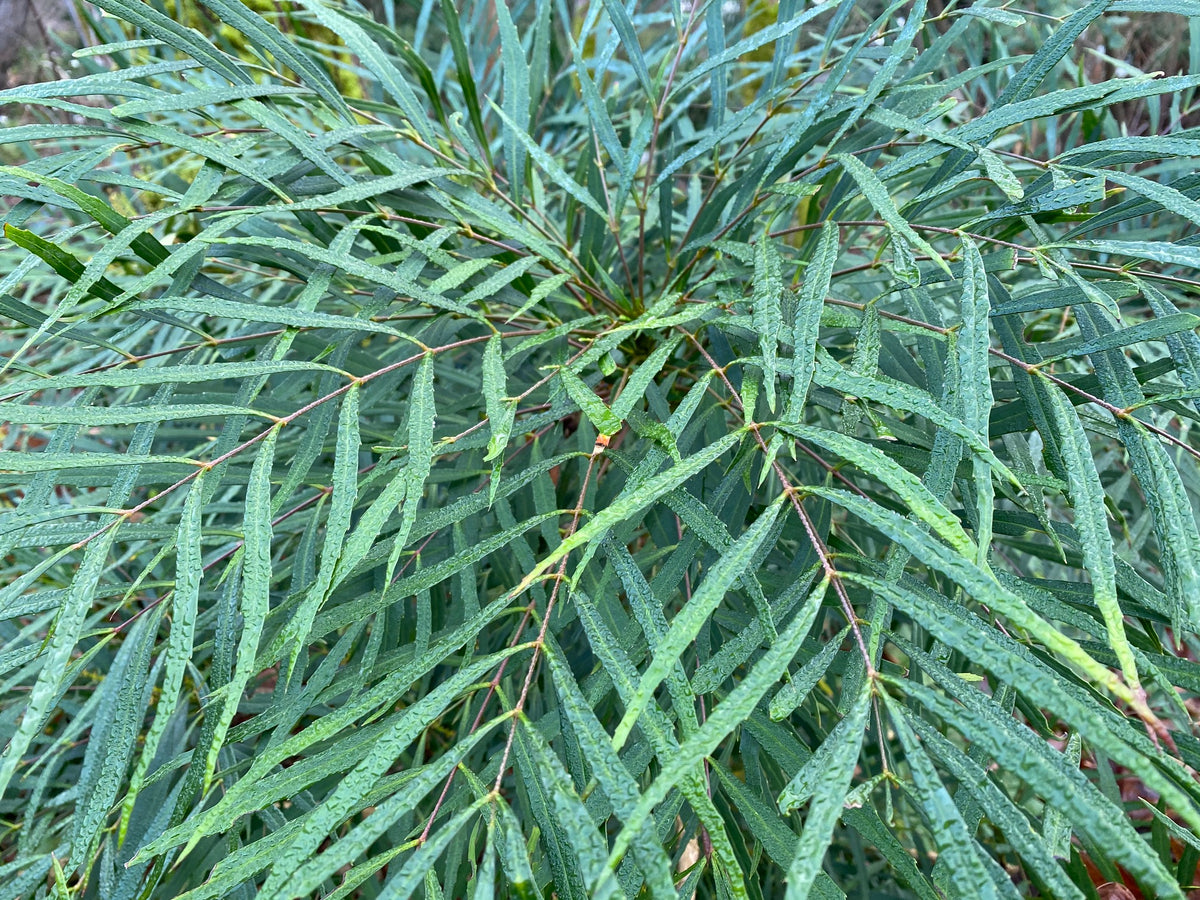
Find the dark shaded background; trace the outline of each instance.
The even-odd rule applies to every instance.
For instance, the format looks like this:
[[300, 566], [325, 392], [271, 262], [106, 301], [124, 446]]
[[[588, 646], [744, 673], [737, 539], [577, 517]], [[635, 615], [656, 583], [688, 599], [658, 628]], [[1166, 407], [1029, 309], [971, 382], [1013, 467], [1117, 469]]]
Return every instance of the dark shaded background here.
[[64, 59], [69, 57], [69, 51], [62, 45], [80, 46], [80, 30], [73, 4], [59, 0], [0, 0], [0, 89], [19, 83], [46, 80], [60, 76]]

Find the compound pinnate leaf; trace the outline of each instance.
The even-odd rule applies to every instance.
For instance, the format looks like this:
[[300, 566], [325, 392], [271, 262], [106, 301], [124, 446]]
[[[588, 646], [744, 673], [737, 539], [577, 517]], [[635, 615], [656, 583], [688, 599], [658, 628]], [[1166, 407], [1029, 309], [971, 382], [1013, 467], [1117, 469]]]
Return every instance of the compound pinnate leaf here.
[[[217, 898], [594, 897], [1091, 896], [1095, 872], [1154, 898], [1185, 895], [1200, 817], [1191, 716], [1200, 686], [1189, 661], [1200, 609], [1197, 299], [1196, 74], [1184, 74], [1191, 0], [726, 4], [456, 0], [278, 5], [211, 0], [172, 6], [100, 0], [75, 23], [89, 46], [6, 89], [0, 173], [0, 573], [1, 885], [13, 897]], [[1154, 71], [1141, 71], [1137, 37], [1163, 24]], [[1144, 817], [1113, 799], [1132, 783], [1157, 800]], [[1102, 37], [1119, 77], [1090, 62]]]

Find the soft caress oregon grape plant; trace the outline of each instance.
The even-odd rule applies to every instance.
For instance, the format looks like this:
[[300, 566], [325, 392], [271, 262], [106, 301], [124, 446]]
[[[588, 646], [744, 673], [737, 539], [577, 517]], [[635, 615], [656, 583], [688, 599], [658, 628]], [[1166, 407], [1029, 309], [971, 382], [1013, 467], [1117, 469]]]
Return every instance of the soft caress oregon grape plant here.
[[[66, 65], [64, 80], [1, 91], [0, 244], [0, 897], [123, 900], [350, 898], [1183, 898], [1199, 879], [1200, 535], [1197, 530], [1200, 252], [1200, 5], [1189, 0], [652, 2], [307, 0], [93, 0], [77, 8], [94, 42]], [[1178, 45], [1167, 73], [1131, 48], [1147, 28]]]

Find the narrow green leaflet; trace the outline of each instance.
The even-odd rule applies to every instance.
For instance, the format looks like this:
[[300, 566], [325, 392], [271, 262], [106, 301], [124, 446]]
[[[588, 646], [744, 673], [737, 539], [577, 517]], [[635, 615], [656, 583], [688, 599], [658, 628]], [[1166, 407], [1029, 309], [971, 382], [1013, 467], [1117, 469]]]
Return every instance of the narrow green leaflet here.
[[[74, 255], [51, 242], [27, 230], [4, 223], [4, 236], [15, 244], [38, 256], [60, 275], [73, 283], [79, 283], [85, 279], [86, 267]], [[105, 277], [99, 276], [89, 278], [83, 282], [85, 291], [100, 300], [113, 301], [122, 294], [122, 289]]]
[[[624, 819], [633, 814], [639, 795], [639, 790], [618, 755], [610, 738], [592, 712], [574, 677], [557, 652], [549, 652], [548, 657], [563, 708], [582, 750], [587, 754], [596, 777], [618, 817]], [[651, 896], [670, 900], [675, 894], [669, 863], [651, 828], [646, 828], [632, 847], [644, 874]]]
[[418, 847], [400, 871], [388, 879], [382, 892], [378, 895], [381, 900], [401, 900], [412, 896], [418, 885], [424, 880], [426, 885], [426, 896], [436, 896], [428, 889], [433, 875], [432, 867], [451, 841], [471, 819], [478, 815], [481, 810], [491, 802], [489, 797], [485, 796], [478, 799], [467, 808], [459, 812], [448, 822], [438, 829], [435, 835]]
[[818, 332], [839, 251], [839, 229], [833, 221], [826, 221], [822, 227], [812, 261], [805, 273], [803, 282], [797, 297], [797, 311], [792, 334], [793, 356], [793, 384], [787, 407], [787, 420], [800, 421], [811, 383], [816, 359]]
[[302, 81], [309, 85], [335, 111], [349, 118], [348, 110], [342, 96], [325, 70], [300, 47], [288, 39], [272, 24], [263, 19], [250, 8], [234, 0], [203, 0], [204, 4], [222, 21], [237, 29], [249, 40], [268, 52], [299, 75]]
[[[979, 147], [977, 151], [979, 161], [983, 164], [985, 171], [992, 182], [1001, 189], [1010, 201], [1015, 202], [1024, 199], [1024, 187], [1018, 178], [1000, 155], [987, 147]], [[983, 12], [1002, 12], [999, 10], [989, 10], [984, 7]], [[974, 12], [975, 8], [963, 11], [969, 13]]]
[[56, 617], [52, 634], [42, 653], [42, 668], [27, 699], [20, 723], [0, 757], [0, 794], [5, 790], [13, 778], [30, 743], [44, 726], [60, 693], [60, 681], [66, 672], [67, 664], [80, 637], [91, 605], [91, 599], [105, 566], [118, 529], [110, 526], [89, 543]]
[[675, 352], [682, 338], [676, 337], [667, 340], [658, 347], [641, 363], [625, 385], [618, 397], [612, 402], [611, 410], [618, 420], [625, 421], [642, 400], [648, 387]]
[[493, 301], [504, 292], [501, 290], [540, 264], [541, 260], [535, 256], [524, 256], [499, 270], [472, 288], [460, 299], [463, 304], [480, 303], [486, 301]]
[[492, 265], [492, 260], [485, 258], [473, 258], [455, 264], [429, 285], [429, 289], [435, 293], [442, 294], [450, 290], [457, 288], [479, 272], [484, 270]]
[[516, 402], [507, 397], [507, 380], [504, 366], [501, 334], [495, 333], [488, 341], [484, 349], [482, 369], [482, 384], [490, 432], [485, 462], [492, 461], [491, 480], [489, 486], [489, 504], [494, 501], [500, 482], [500, 473], [515, 418]]
[[721, 557], [708, 573], [689, 602], [671, 623], [670, 629], [655, 650], [650, 664], [643, 675], [636, 694], [614, 732], [613, 743], [618, 749], [623, 746], [632, 728], [652, 700], [654, 692], [666, 677], [684, 652], [758, 551], [783, 507], [784, 496], [774, 501]]
[[584, 187], [579, 184], [554, 158], [544, 150], [513, 122], [503, 109], [493, 103], [492, 108], [501, 117], [536, 164], [545, 171], [555, 184], [564, 190], [574, 199], [607, 221], [608, 214]]
[[256, 664], [259, 643], [270, 607], [273, 532], [271, 497], [271, 479], [280, 429], [274, 427], [268, 434], [255, 460], [246, 492], [244, 523], [244, 548], [239, 609], [241, 619], [233, 668], [233, 676], [223, 689], [223, 697], [212, 741], [203, 764], [203, 792], [207, 792], [211, 784], [224, 738], [237, 711], [242, 693], [260, 669]]
[[[617, 133], [606, 105], [589, 71], [588, 60], [579, 52], [574, 35], [568, 35], [575, 72], [579, 80], [581, 97], [590, 119], [590, 124], [596, 131], [601, 144], [607, 153], [611, 162], [624, 172], [626, 168], [625, 161], [626, 153]], [[628, 189], [623, 186], [620, 198], [624, 198], [624, 191]]]
[[339, 372], [339, 370], [323, 364], [300, 361], [277, 360], [269, 362], [214, 363], [210, 365], [195, 365], [145, 366], [113, 369], [99, 372], [58, 375], [26, 381], [13, 381], [5, 385], [6, 397], [12, 397], [36, 391], [45, 391], [69, 388], [145, 386], [167, 384], [183, 384], [230, 379], [248, 379], [271, 375], [301, 372]]
[[122, 0], [104, 0], [98, 7], [139, 28], [142, 32], [181, 50], [204, 66], [224, 76], [234, 83], [251, 81], [250, 77], [199, 33], [186, 27], [155, 8]]
[[746, 818], [751, 830], [769, 856], [778, 864], [787, 865], [795, 858], [798, 840], [794, 832], [787, 826], [774, 809], [721, 764], [717, 763], [711, 767], [726, 794], [732, 799], [741, 814]]
[[482, 117], [475, 77], [472, 71], [470, 56], [454, 0], [441, 0], [440, 6], [445, 24], [445, 35], [449, 42], [457, 76], [467, 114], [480, 149], [490, 165], [491, 161], [490, 144]]
[[502, 872], [513, 889], [521, 895], [540, 899], [541, 895], [538, 890], [528, 853], [521, 836], [520, 825], [509, 805], [500, 800], [494, 805], [498, 812], [500, 836], [490, 844], [499, 856]]
[[400, 72], [377, 44], [371, 40], [363, 28], [336, 8], [318, 0], [304, 0], [304, 6], [321, 24], [339, 36], [356, 55], [374, 74], [404, 112], [407, 119], [417, 132], [427, 139], [432, 136], [427, 122], [427, 115], [404, 74]]
[[971, 560], [953, 554], [932, 540], [911, 521], [893, 512], [863, 501], [857, 495], [840, 490], [812, 486], [806, 489], [809, 493], [825, 498], [851, 512], [897, 541], [917, 558], [947, 575], [970, 595], [1006, 616], [1013, 624], [1026, 629], [1065, 661], [1077, 666], [1095, 682], [1126, 702], [1137, 703], [1136, 695], [1110, 671], [1090, 656], [1075, 640], [1031, 610], [1023, 599], [1000, 584], [990, 572]]
[[[989, 363], [990, 338], [989, 329], [990, 303], [983, 260], [974, 242], [964, 236], [962, 243], [964, 266], [963, 290], [961, 304], [962, 328], [955, 346], [958, 355], [964, 423], [986, 446], [990, 439], [990, 416], [994, 401]], [[972, 459], [976, 501], [975, 515], [979, 565], [986, 567], [993, 529], [994, 493], [991, 468], [984, 459], [977, 456]]]
[[1175, 187], [1116, 169], [1099, 169], [1079, 167], [1080, 171], [1095, 177], [1100, 177], [1136, 192], [1153, 201], [1163, 208], [1188, 220], [1194, 225], [1200, 225], [1200, 203]]
[[919, 265], [910, 243], [905, 235], [892, 229], [890, 235], [892, 255], [892, 270], [901, 281], [912, 287], [920, 287], [922, 278]]
[[505, 149], [511, 181], [514, 201], [518, 204], [522, 202], [525, 164], [525, 151], [516, 138], [516, 129], [527, 133], [529, 125], [530, 95], [530, 73], [525, 51], [505, 0], [495, 4], [496, 16], [500, 31], [504, 76], [503, 107], [514, 124], [505, 134]]
[[90, 862], [99, 846], [103, 825], [120, 789], [125, 770], [132, 755], [144, 713], [144, 683], [148, 675], [152, 642], [161, 613], [155, 613], [136, 623], [114, 657], [112, 669], [99, 690], [97, 708], [98, 725], [91, 732], [79, 775], [82, 800], [74, 825], [72, 843], [76, 853], [84, 860]]
[[[1046, 362], [1098, 353], [1142, 343], [1152, 340], [1168, 340], [1177, 336], [1193, 333], [1200, 324], [1200, 316], [1183, 313], [1175, 313], [1157, 317], [1151, 320], [1131, 325], [1075, 345], [1068, 352], [1049, 357]], [[1047, 349], [1053, 349], [1052, 343]]]
[[679, 752], [665, 762], [664, 769], [640, 798], [635, 813], [626, 820], [624, 829], [614, 844], [610, 860], [618, 859], [627, 849], [636, 830], [651, 812], [686, 774], [697, 756], [707, 756], [728, 733], [746, 721], [765, 693], [778, 683], [778, 674], [796, 654], [813, 624], [829, 584], [826, 578], [816, 586], [804, 605], [753, 669], [707, 718], [699, 730], [681, 744]]
[[[1032, 871], [1060, 897], [1080, 898], [1084, 895], [1069, 879], [1019, 808], [990, 780], [983, 767], [922, 719], [912, 714], [906, 714], [906, 721], [923, 742], [926, 750], [938, 759], [962, 786], [954, 797], [960, 812], [974, 804], [974, 809], [982, 811], [998, 826]], [[969, 829], [971, 820], [964, 816]], [[935, 873], [936, 881], [941, 873]]]
[[648, 98], [654, 99], [654, 91], [637, 32], [624, 5], [618, 0], [603, 0], [604, 7], [610, 18], [624, 48], [637, 78]]
[[[875, 447], [837, 432], [790, 423], [780, 423], [781, 429], [799, 439], [824, 447], [856, 465], [866, 473], [888, 485], [908, 508], [956, 550], [966, 556], [975, 556], [975, 544], [965, 532], [960, 522], [930, 491], [920, 480]], [[979, 460], [990, 477], [986, 462]]]
[[604, 843], [594, 823], [573, 785], [569, 774], [558, 757], [547, 745], [535, 728], [519, 728], [515, 744], [519, 763], [523, 755], [529, 768], [531, 792], [537, 795], [534, 812], [542, 824], [542, 844], [553, 843], [550, 852], [557, 860], [556, 882], [560, 883], [565, 896], [583, 898], [607, 898], [624, 896], [611, 871], [605, 864]]
[[[1184, 487], [1179, 465], [1171, 458], [1159, 437], [1149, 432], [1134, 417], [1119, 417], [1116, 430], [1124, 444], [1134, 473], [1142, 487], [1151, 513], [1164, 571], [1168, 597], [1173, 601], [1173, 621], [1200, 623], [1200, 599], [1195, 588], [1200, 584], [1200, 540], [1195, 515]], [[1141, 400], [1144, 395], [1128, 359], [1117, 351], [1102, 351], [1091, 355], [1103, 395], [1108, 402], [1126, 406]], [[1085, 305], [1079, 311], [1081, 330], [1086, 340], [1100, 340], [1115, 329], [1104, 311]]]
[[764, 363], [764, 384], [768, 406], [773, 412], [776, 407], [776, 351], [782, 324], [781, 300], [783, 291], [781, 264], [777, 250], [768, 235], [763, 235], [756, 244], [753, 292], [753, 321]]
[[185, 674], [192, 653], [198, 613], [199, 592], [203, 576], [202, 565], [202, 505], [205, 473], [201, 472], [189, 489], [179, 525], [176, 560], [177, 570], [174, 590], [169, 640], [166, 648], [163, 681], [151, 724], [144, 738], [141, 751], [130, 779], [128, 792], [122, 806], [118, 840], [124, 841], [134, 803], [155, 756], [168, 724], [178, 705]]
[[960, 813], [938, 775], [931, 761], [908, 724], [902, 710], [896, 702], [883, 695], [891, 720], [903, 745], [912, 780], [911, 793], [924, 812], [934, 836], [940, 856], [946, 856], [950, 858], [944, 870], [951, 879], [953, 893], [957, 896], [970, 896], [992, 900], [998, 897], [995, 887], [976, 851], [974, 844]]
[[782, 686], [771, 700], [769, 708], [769, 713], [772, 720], [779, 721], [791, 714], [805, 699], [809, 693], [825, 675], [834, 657], [840, 650], [842, 644], [849, 632], [848, 627], [832, 639], [825, 642], [825, 646]]
[[287, 673], [290, 678], [302, 647], [308, 642], [313, 621], [319, 609], [328, 599], [341, 558], [341, 551], [350, 528], [358, 492], [358, 457], [361, 444], [359, 416], [361, 387], [354, 383], [344, 397], [337, 424], [331, 499], [321, 551], [321, 562], [316, 581], [310, 587], [306, 596], [288, 624], [282, 639], [291, 643]]
[[1045, 245], [1045, 249], [1072, 249], [1101, 254], [1109, 254], [1183, 266], [1194, 269], [1200, 266], [1200, 248], [1190, 246], [1159, 241], [1082, 240], [1068, 242], [1058, 242]]
[[386, 581], [390, 583], [400, 555], [403, 551], [416, 520], [425, 485], [433, 464], [433, 435], [436, 415], [434, 391], [433, 355], [426, 354], [413, 378], [408, 406], [408, 460], [398, 478], [403, 487], [403, 503], [399, 530], [394, 539], [394, 546], [388, 561]]
[[296, 865], [308, 857], [346, 816], [360, 808], [375, 784], [391, 765], [397, 755], [423, 732], [466, 686], [493, 668], [503, 659], [524, 648], [520, 646], [499, 653], [479, 658], [444, 681], [418, 701], [392, 718], [385, 732], [375, 741], [367, 755], [340, 781], [325, 801], [303, 817], [299, 831], [285, 847], [271, 859], [271, 873], [260, 892], [263, 897], [278, 898], [295, 898], [290, 881]]
[[949, 266], [938, 252], [914, 231], [900, 213], [880, 177], [854, 156], [847, 154], [836, 156], [839, 163], [858, 185], [863, 194], [884, 220], [890, 229], [903, 236], [907, 241], [927, 255], [947, 275], [952, 274]]
[[560, 273], [540, 281], [530, 294], [528, 299], [510, 315], [506, 321], [510, 322], [526, 314], [536, 307], [557, 290], [571, 280], [571, 275], [567, 273]]
[[118, 118], [140, 116], [154, 112], [173, 111], [220, 104], [252, 97], [298, 95], [313, 95], [308, 89], [277, 85], [256, 85], [250, 84], [200, 91], [189, 91], [178, 94], [170, 94], [154, 99], [130, 101], [116, 105], [109, 111]]
[[[835, 766], [839, 772], [848, 764], [852, 766], [856, 762], [870, 706], [871, 692], [869, 681], [864, 681], [858, 696], [854, 700], [847, 714], [831, 729], [830, 733], [805, 764], [788, 782], [777, 799], [777, 804], [781, 812], [786, 813], [793, 811], [821, 794], [825, 793], [831, 766]], [[854, 747], [853, 759], [847, 761], [837, 762], [847, 746]], [[847, 783], [841, 788], [843, 798], [849, 789], [848, 776]]]
[[1125, 681], [1134, 690], [1140, 690], [1140, 681], [1133, 652], [1125, 633], [1123, 612], [1118, 599], [1116, 581], [1115, 550], [1108, 523], [1104, 492], [1087, 435], [1076, 411], [1056, 386], [1049, 386], [1044, 394], [1060, 437], [1060, 445], [1068, 471], [1071, 498], [1075, 512], [1075, 525], [1080, 537], [1084, 567], [1091, 579], [1094, 600], [1104, 619], [1109, 645], [1116, 655]]
[[18, 424], [59, 424], [100, 425], [154, 423], [166, 420], [209, 419], [223, 419], [229, 416], [244, 416], [273, 421], [276, 417], [268, 413], [250, 408], [219, 404], [174, 404], [165, 406], [121, 407], [106, 409], [47, 406], [32, 406], [16, 403], [0, 403], [0, 420]]
[[[1044, 816], [1042, 835], [1050, 853], [1057, 859], [1070, 859], [1072, 831], [1070, 820], [1063, 811], [1051, 804], [1047, 806]], [[1081, 759], [1082, 742], [1078, 734], [1073, 731], [1063, 752], [1077, 769]]]
[[211, 297], [196, 299], [167, 296], [150, 301], [131, 302], [127, 307], [133, 310], [168, 308], [186, 312], [199, 312], [212, 317], [226, 317], [248, 321], [280, 324], [303, 328], [332, 328], [386, 334], [402, 338], [406, 335], [389, 326], [362, 319], [330, 315], [314, 311], [300, 311], [289, 308], [229, 301]]
[[621, 421], [595, 392], [566, 367], [559, 369], [559, 375], [570, 398], [576, 403], [599, 433], [603, 436], [615, 435], [623, 427]]
[[[872, 684], [864, 680], [859, 694], [845, 717], [835, 726], [818, 751], [785, 789], [778, 802], [781, 810], [785, 812], [797, 806], [809, 797], [813, 797], [795, 855], [787, 874], [787, 900], [806, 900], [819, 873], [849, 789], [857, 765], [871, 705]], [[797, 785], [806, 784], [817, 779], [821, 782], [819, 794], [814, 783], [812, 791], [798, 789]]]
[[[835, 144], [856, 125], [862, 115], [875, 104], [881, 93], [893, 84], [897, 71], [912, 47], [914, 39], [920, 30], [926, 14], [926, 0], [917, 0], [907, 8], [904, 18], [897, 23], [901, 29], [891, 45], [887, 57], [872, 77], [866, 89], [858, 99], [854, 109], [840, 126], [831, 143]], [[902, 8], [903, 3], [895, 2], [879, 17], [885, 17]]]
[[819, 384], [836, 389], [850, 396], [874, 400], [883, 404], [917, 413], [963, 440], [971, 450], [983, 458], [1002, 478], [1020, 489], [1021, 484], [1009, 467], [999, 459], [984, 440], [958, 417], [947, 412], [928, 394], [903, 383], [853, 374], [819, 356], [815, 379]]

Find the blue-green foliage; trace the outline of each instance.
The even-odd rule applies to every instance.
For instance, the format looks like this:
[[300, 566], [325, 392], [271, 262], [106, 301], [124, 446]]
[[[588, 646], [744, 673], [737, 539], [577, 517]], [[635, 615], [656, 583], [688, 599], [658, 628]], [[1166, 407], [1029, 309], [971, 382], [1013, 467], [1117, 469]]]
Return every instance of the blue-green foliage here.
[[[0, 250], [0, 698], [0, 897], [110, 900], [352, 898], [1096, 897], [1096, 883], [1125, 881], [1148, 897], [1184, 897], [1200, 859], [1200, 745], [1195, 737], [1200, 619], [1198, 291], [1200, 4], [1127, 0], [1075, 4], [949, 0], [569, 4], [542, 0], [394, 3], [97, 0], [82, 13], [98, 44], [77, 54], [75, 78], [0, 91], [4, 242]], [[1142, 75], [1120, 42], [1149, 24], [1190, 44], [1191, 70]]]

